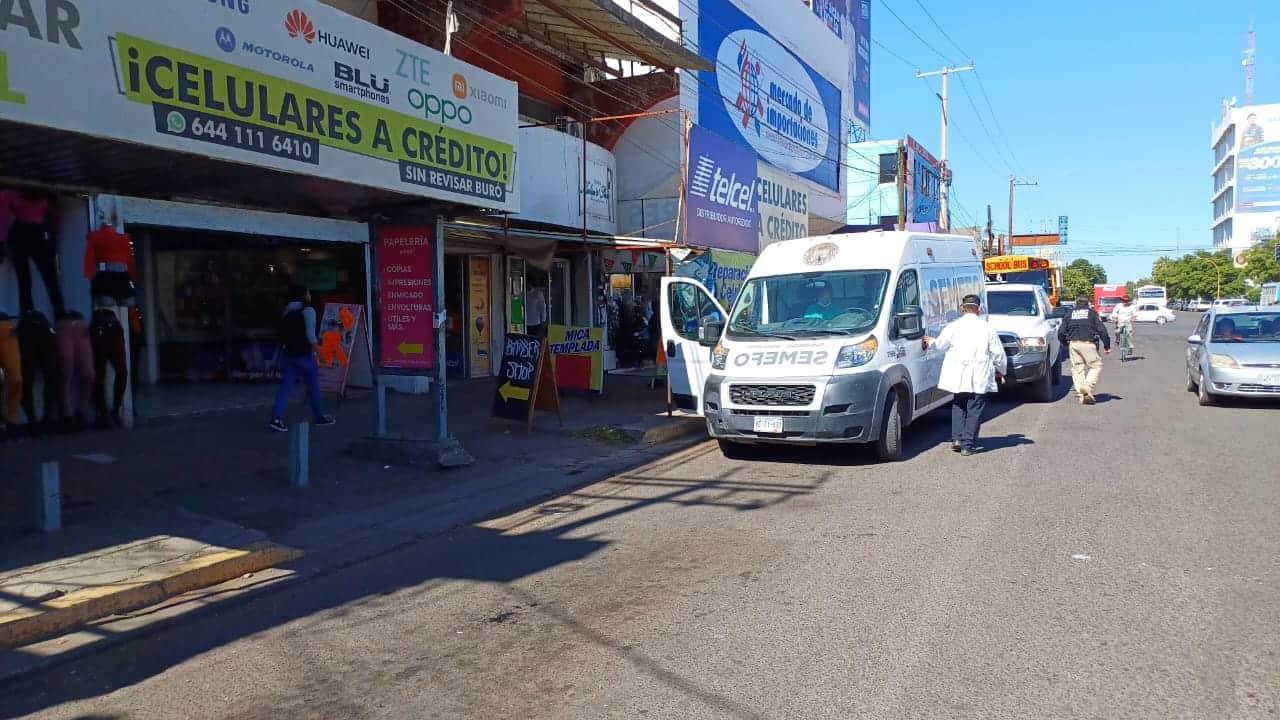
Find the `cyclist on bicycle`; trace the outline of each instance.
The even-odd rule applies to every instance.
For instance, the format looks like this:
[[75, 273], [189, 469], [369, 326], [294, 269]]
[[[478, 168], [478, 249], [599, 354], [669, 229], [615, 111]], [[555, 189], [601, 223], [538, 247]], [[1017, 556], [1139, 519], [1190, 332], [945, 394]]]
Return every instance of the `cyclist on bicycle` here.
[[1126, 362], [1131, 358], [1134, 349], [1133, 334], [1136, 310], [1130, 303], [1130, 298], [1126, 295], [1113, 310], [1111, 316], [1116, 324], [1118, 343], [1122, 362]]

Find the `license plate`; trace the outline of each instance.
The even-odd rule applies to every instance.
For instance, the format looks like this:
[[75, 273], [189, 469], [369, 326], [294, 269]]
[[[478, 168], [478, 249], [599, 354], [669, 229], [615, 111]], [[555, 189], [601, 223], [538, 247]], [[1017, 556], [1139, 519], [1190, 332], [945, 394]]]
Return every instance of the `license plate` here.
[[1261, 384], [1266, 385], [1280, 385], [1280, 375], [1265, 375], [1260, 378]]
[[784, 432], [783, 418], [779, 417], [756, 416], [754, 419], [754, 431], [758, 433], [763, 433], [780, 434]]

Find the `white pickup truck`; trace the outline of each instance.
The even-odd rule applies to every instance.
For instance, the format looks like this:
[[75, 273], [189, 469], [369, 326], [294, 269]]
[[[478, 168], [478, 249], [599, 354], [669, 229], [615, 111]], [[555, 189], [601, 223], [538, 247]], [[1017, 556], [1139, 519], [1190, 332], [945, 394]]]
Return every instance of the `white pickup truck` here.
[[1008, 368], [1005, 383], [1027, 385], [1034, 400], [1038, 402], [1050, 402], [1053, 398], [1052, 387], [1061, 381], [1062, 365], [1061, 345], [1057, 332], [1061, 320], [1055, 316], [1047, 295], [1041, 286], [1030, 284], [988, 283], [986, 313], [989, 324], [998, 333], [1008, 357]]

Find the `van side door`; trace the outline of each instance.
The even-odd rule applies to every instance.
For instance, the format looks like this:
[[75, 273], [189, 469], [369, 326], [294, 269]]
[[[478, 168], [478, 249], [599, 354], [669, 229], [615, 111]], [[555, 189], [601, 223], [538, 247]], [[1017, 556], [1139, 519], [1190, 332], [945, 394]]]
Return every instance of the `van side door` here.
[[[919, 275], [915, 269], [907, 269], [900, 273], [891, 308], [888, 335], [889, 355], [907, 370], [915, 396], [913, 400], [913, 411], [918, 410], [938, 400], [936, 387], [941, 371], [941, 361], [936, 363], [936, 370], [921, 342], [924, 326], [924, 315], [921, 303], [921, 292]], [[920, 333], [899, 331], [897, 318], [913, 313], [919, 313]]]
[[660, 321], [672, 403], [679, 409], [702, 415], [705, 382], [710, 370], [710, 356], [712, 348], [703, 343], [718, 341], [720, 337], [702, 338], [701, 333], [705, 323], [718, 323], [723, 327], [728, 321], [728, 314], [703, 284], [693, 279], [676, 277], [662, 277], [661, 282]]

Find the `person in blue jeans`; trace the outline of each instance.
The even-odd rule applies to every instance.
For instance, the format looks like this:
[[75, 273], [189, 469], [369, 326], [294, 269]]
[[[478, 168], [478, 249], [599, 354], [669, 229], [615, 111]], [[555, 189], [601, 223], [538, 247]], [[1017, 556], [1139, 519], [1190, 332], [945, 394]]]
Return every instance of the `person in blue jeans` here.
[[280, 348], [279, 365], [282, 377], [273, 408], [269, 428], [278, 432], [285, 432], [289, 429], [282, 419], [294, 387], [299, 378], [305, 383], [315, 426], [326, 426], [335, 424], [336, 420], [325, 413], [319, 383], [316, 350], [318, 343], [316, 311], [310, 306], [311, 298], [309, 290], [301, 286], [291, 288], [280, 327]]

